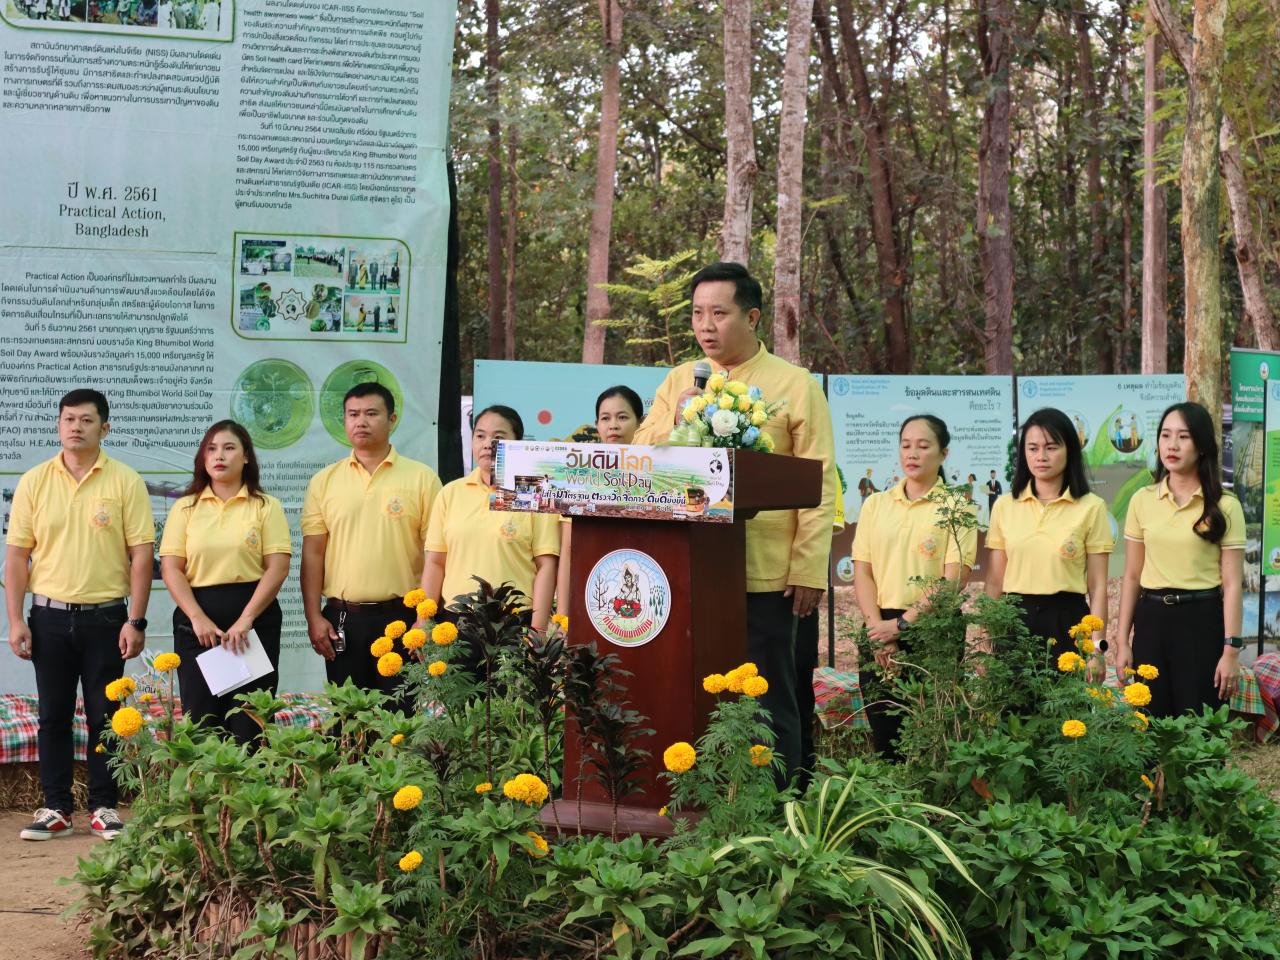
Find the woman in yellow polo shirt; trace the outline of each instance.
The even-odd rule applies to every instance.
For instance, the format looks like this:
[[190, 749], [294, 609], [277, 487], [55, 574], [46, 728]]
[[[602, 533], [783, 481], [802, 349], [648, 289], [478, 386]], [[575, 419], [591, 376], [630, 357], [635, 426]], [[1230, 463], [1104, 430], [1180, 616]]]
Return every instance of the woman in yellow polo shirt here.
[[[941, 473], [951, 437], [944, 421], [933, 415], [914, 415], [902, 423], [899, 436], [899, 457], [904, 479], [887, 490], [871, 494], [861, 507], [852, 548], [855, 578], [855, 594], [874, 653], [877, 668], [868, 672], [868, 680], [887, 673], [898, 654], [910, 654], [910, 626], [929, 605], [928, 590], [917, 578], [946, 578], [963, 587], [976, 555], [976, 529], [962, 532], [959, 545], [939, 525], [936, 505], [928, 498], [944, 484]], [[903, 717], [891, 712], [892, 702], [881, 696], [866, 707], [877, 752], [889, 759], [898, 759], [896, 743]]]
[[[1054, 408], [1042, 408], [1028, 417], [1021, 427], [1014, 475], [1009, 493], [999, 498], [992, 509], [986, 541], [989, 555], [984, 591], [993, 598], [1005, 595], [1017, 599], [1022, 609], [1023, 621], [1031, 635], [1053, 641], [1052, 659], [1075, 648], [1068, 631], [1090, 613], [1105, 622], [1107, 611], [1107, 565], [1114, 543], [1108, 509], [1102, 498], [1090, 492], [1077, 430], [1066, 414]], [[1105, 651], [1105, 631], [1098, 631], [1092, 639], [1098, 652]]]
[[560, 548], [560, 519], [558, 515], [489, 511], [489, 497], [493, 483], [494, 456], [498, 440], [522, 440], [524, 427], [516, 410], [497, 405], [485, 408], [473, 420], [472, 455], [475, 468], [468, 476], [445, 485], [432, 508], [426, 538], [426, 557], [421, 588], [443, 608], [457, 597], [476, 590], [475, 575], [496, 586], [508, 581], [532, 600], [532, 625], [536, 630], [546, 629], [556, 584], [557, 558]]
[[278, 668], [282, 613], [276, 597], [290, 567], [291, 537], [280, 501], [262, 491], [252, 440], [245, 429], [233, 420], [222, 420], [209, 427], [196, 453], [192, 481], [168, 514], [160, 549], [162, 577], [177, 606], [174, 613], [174, 649], [182, 659], [178, 672], [183, 712], [194, 721], [221, 725], [241, 742], [251, 742], [261, 732], [256, 722], [240, 713], [227, 717], [238, 695], [260, 689], [276, 690], [277, 671], [228, 694], [213, 696], [195, 659], [205, 649], [222, 644], [237, 652], [246, 648], [249, 630], [256, 632], [273, 665]]
[[1158, 677], [1144, 680], [1151, 689], [1150, 715], [1171, 716], [1219, 704], [1238, 688], [1242, 614], [1242, 573], [1246, 522], [1238, 499], [1223, 492], [1213, 420], [1207, 410], [1196, 402], [1173, 404], [1162, 416], [1158, 432], [1158, 460], [1155, 483], [1136, 492], [1129, 503], [1125, 526], [1126, 562], [1121, 596], [1115, 666], [1123, 679], [1125, 668], [1148, 664], [1158, 668]]
[[[630, 444], [643, 418], [643, 401], [633, 389], [624, 385], [617, 385], [606, 389], [597, 397], [595, 426], [603, 444]], [[559, 557], [556, 594], [558, 611], [567, 615], [569, 606], [568, 594], [570, 579], [571, 519], [563, 517], [561, 527], [561, 545]]]

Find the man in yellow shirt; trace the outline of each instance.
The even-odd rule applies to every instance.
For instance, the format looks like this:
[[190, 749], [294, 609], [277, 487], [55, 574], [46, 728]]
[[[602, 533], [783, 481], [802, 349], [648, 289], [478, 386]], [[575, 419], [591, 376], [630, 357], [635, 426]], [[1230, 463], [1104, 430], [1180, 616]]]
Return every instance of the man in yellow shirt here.
[[[832, 528], [838, 486], [830, 412], [820, 385], [806, 370], [770, 354], [757, 336], [762, 304], [762, 288], [742, 264], [716, 262], [702, 269], [691, 280], [692, 324], [694, 335], [714, 370], [760, 389], [767, 401], [783, 405], [761, 429], [773, 440], [775, 455], [815, 458], [823, 462], [823, 498], [818, 508], [764, 512], [747, 522], [747, 586], [748, 656], [770, 684], [761, 704], [770, 711], [777, 749], [785, 758], [787, 779], [812, 768], [813, 756], [806, 756], [801, 725], [813, 725], [812, 698], [798, 696], [798, 688], [811, 684], [818, 643], [817, 605], [826, 589]], [[693, 361], [674, 367], [658, 390], [652, 408], [633, 440], [638, 444], [664, 443], [681, 416], [686, 400], [702, 392], [693, 385]], [[801, 701], [810, 705], [802, 716]]]
[[[100, 444], [110, 430], [108, 401], [99, 391], [80, 388], [65, 395], [60, 402], [57, 427], [62, 449], [58, 455], [23, 474], [15, 491], [7, 537], [5, 580], [10, 645], [16, 656], [33, 662], [39, 701], [38, 753], [44, 805], [20, 836], [27, 840], [46, 840], [72, 833], [73, 723], [77, 685], [82, 685], [88, 732], [88, 796], [92, 830], [105, 839], [113, 839], [124, 826], [116, 810], [117, 790], [104, 754], [96, 751], [110, 705], [104, 692], [108, 683], [121, 677], [125, 661], [139, 654], [144, 646], [145, 618], [153, 576], [154, 521], [145, 482], [134, 470], [104, 454]], [[29, 588], [33, 596], [29, 620], [24, 618], [23, 603]]]
[[[403, 607], [403, 596], [418, 586], [424, 564], [424, 543], [432, 506], [442, 487], [436, 472], [424, 464], [399, 455], [389, 441], [396, 419], [394, 395], [382, 384], [364, 383], [353, 386], [344, 399], [344, 427], [353, 450], [349, 457], [323, 469], [310, 480], [300, 520], [303, 537], [301, 579], [304, 609], [312, 648], [325, 658], [327, 679], [339, 685], [349, 678], [358, 686], [392, 693], [399, 678], [381, 676], [369, 647], [393, 620], [412, 624], [416, 613]], [[394, 638], [396, 653], [407, 656], [400, 639]]]

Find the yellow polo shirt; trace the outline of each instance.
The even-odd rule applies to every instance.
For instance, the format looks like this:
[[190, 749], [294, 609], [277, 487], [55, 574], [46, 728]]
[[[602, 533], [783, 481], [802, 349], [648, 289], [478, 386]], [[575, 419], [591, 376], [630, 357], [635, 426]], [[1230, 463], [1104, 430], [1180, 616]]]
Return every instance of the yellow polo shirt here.
[[1003, 584], [1004, 592], [1031, 595], [1047, 595], [1062, 592], [1087, 593], [1087, 554], [1110, 554], [1114, 545], [1106, 502], [1089, 492], [1077, 500], [1067, 490], [1048, 504], [1041, 504], [1035, 496], [1032, 482], [1028, 484], [1016, 500], [1011, 493], [999, 497], [992, 510], [986, 541], [988, 548], [1005, 551], [1007, 562]]
[[370, 475], [353, 455], [321, 470], [310, 480], [303, 504], [301, 522], [303, 536], [328, 534], [322, 592], [326, 597], [358, 602], [372, 602], [401, 597], [419, 585], [424, 561], [424, 542], [430, 515], [442, 486], [436, 473], [427, 465], [399, 455], [393, 446], [385, 460]]
[[169, 512], [160, 546], [160, 556], [176, 556], [186, 560], [186, 578], [192, 587], [257, 581], [263, 576], [265, 556], [276, 554], [291, 554], [290, 532], [280, 500], [268, 495], [252, 496], [243, 485], [234, 496], [224, 503], [209, 486], [197, 496], [186, 496], [176, 501]]
[[471, 593], [478, 587], [472, 576], [480, 576], [495, 587], [508, 581], [531, 598], [535, 573], [534, 557], [547, 555], [558, 556], [560, 551], [561, 516], [551, 514], [489, 511], [490, 487], [482, 482], [478, 468], [465, 477], [446, 484], [432, 514], [426, 537], [426, 550], [446, 554], [442, 598], [447, 605], [457, 596]]
[[67, 603], [101, 603], [130, 596], [128, 547], [155, 542], [155, 527], [149, 496], [144, 482], [136, 471], [102, 452], [83, 479], [77, 482], [64, 465], [61, 453], [29, 470], [19, 479], [11, 508], [7, 544], [32, 549], [28, 590]]
[[1195, 533], [1194, 527], [1203, 513], [1203, 495], [1199, 488], [1183, 506], [1178, 506], [1170, 492], [1166, 479], [1138, 490], [1130, 500], [1125, 525], [1125, 538], [1144, 543], [1144, 562], [1139, 584], [1146, 589], [1202, 590], [1221, 586], [1221, 551], [1228, 549], [1243, 549], [1245, 545], [1245, 520], [1239, 499], [1225, 492], [1218, 504], [1227, 522], [1226, 530], [1219, 545], [1206, 541]]
[[[914, 577], [942, 578], [946, 564], [958, 563], [972, 568], [977, 551], [977, 529], [973, 528], [960, 532], [959, 544], [939, 525], [937, 505], [923, 497], [912, 501], [907, 498], [904, 480], [886, 490], [873, 494], [863, 503], [856, 526], [852, 550], [852, 559], [871, 564], [877, 587], [877, 602], [881, 609], [907, 609], [922, 596], [922, 585], [911, 582]], [[943, 489], [940, 478], [933, 490]]]
[[[839, 481], [835, 467], [833, 434], [830, 412], [821, 387], [808, 371], [773, 355], [760, 343], [755, 356], [727, 372], [712, 361], [713, 370], [761, 389], [766, 402], [783, 404], [761, 429], [773, 439], [776, 455], [806, 457], [823, 462], [823, 495], [819, 507], [801, 510], [763, 511], [746, 523], [746, 584], [748, 592], [775, 592], [792, 585], [826, 590], [831, 539]], [[664, 444], [673, 428], [676, 402], [681, 393], [693, 385], [693, 361], [674, 367], [658, 389], [651, 409], [633, 440], [634, 444]]]

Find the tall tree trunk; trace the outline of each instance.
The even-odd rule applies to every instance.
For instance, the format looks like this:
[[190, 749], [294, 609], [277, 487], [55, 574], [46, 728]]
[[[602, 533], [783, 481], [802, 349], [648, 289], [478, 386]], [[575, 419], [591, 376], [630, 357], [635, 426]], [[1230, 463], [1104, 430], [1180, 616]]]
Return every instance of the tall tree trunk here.
[[1009, 202], [1010, 152], [1010, 55], [1012, 23], [1011, 0], [979, 0], [977, 21], [978, 45], [987, 92], [981, 124], [978, 156], [979, 174], [976, 224], [983, 275], [985, 318], [983, 333], [985, 368], [988, 374], [1012, 374], [1012, 312], [1013, 256]]
[[775, 354], [794, 363], [800, 363], [800, 279], [803, 201], [803, 167], [813, 0], [790, 0], [788, 14], [788, 34], [784, 65], [781, 113], [779, 122], [776, 233], [773, 340]]
[[1184, 259], [1185, 293], [1185, 341], [1184, 362], [1189, 398], [1204, 404], [1220, 429], [1222, 401], [1222, 311], [1218, 233], [1220, 180], [1219, 165], [1219, 130], [1222, 119], [1221, 87], [1225, 47], [1224, 30], [1227, 0], [1194, 0], [1193, 45], [1188, 63], [1187, 107], [1181, 169], [1182, 217], [1181, 237]]
[[[1135, 311], [1133, 307], [1133, 274], [1132, 267], [1133, 245], [1133, 150], [1127, 143], [1122, 149], [1119, 165], [1118, 188], [1121, 206], [1122, 254], [1120, 291], [1121, 295], [1119, 323], [1115, 333], [1113, 348], [1116, 374], [1132, 372], [1130, 344]], [[1129, 116], [1132, 105], [1129, 52], [1127, 46], [1118, 67], [1119, 90], [1125, 116]], [[1125, 16], [1122, 9], [1118, 16]]]
[[[1258, 347], [1274, 349], [1280, 338], [1277, 333], [1275, 316], [1265, 296], [1264, 283], [1257, 255], [1260, 247], [1252, 222], [1237, 135], [1230, 117], [1220, 110], [1221, 120], [1219, 162], [1223, 179], [1226, 185], [1236, 243], [1235, 255], [1244, 301], [1246, 318], [1252, 322]], [[1192, 38], [1188, 34], [1167, 0], [1148, 0], [1148, 9], [1170, 50], [1182, 69], [1190, 75], [1193, 52]], [[1197, 0], [1195, 7], [1195, 24], [1198, 31], [1201, 20], [1201, 3]]]
[[1156, 120], [1159, 93], [1164, 83], [1162, 66], [1163, 44], [1149, 9], [1146, 15], [1147, 33], [1144, 45], [1143, 222], [1141, 373], [1152, 374], [1167, 373], [1167, 211], [1166, 188], [1159, 182], [1155, 166], [1155, 155], [1166, 134], [1166, 123]]
[[603, 287], [609, 277], [609, 253], [615, 183], [619, 126], [620, 64], [623, 22], [623, 12], [618, 0], [598, 0], [604, 39], [604, 60], [594, 202], [588, 241], [586, 319], [583, 342], [583, 363], [603, 363], [607, 328], [594, 322], [608, 318], [610, 310], [608, 296]]
[[503, 356], [505, 345], [504, 321], [505, 317], [504, 302], [502, 198], [502, 163], [499, 92], [500, 45], [499, 37], [500, 0], [485, 0], [486, 29], [485, 66], [487, 105], [489, 114], [487, 154], [488, 168], [487, 245], [489, 341], [488, 357], [496, 359]]
[[723, 260], [749, 264], [754, 184], [758, 170], [753, 140], [751, 97], [752, 48], [751, 43], [751, 0], [725, 0], [723, 18], [723, 42], [727, 176], [720, 254]]
[[504, 359], [516, 360], [516, 300], [515, 295], [518, 204], [518, 181], [516, 173], [517, 163], [518, 137], [516, 128], [508, 128], [507, 139], [507, 167], [506, 171], [507, 199], [506, 234], [505, 240], [506, 282], [504, 295], [505, 307], [504, 334], [505, 339]]
[[1103, 292], [1107, 258], [1107, 241], [1102, 174], [1099, 85], [1095, 73], [1092, 42], [1089, 31], [1089, 12], [1078, 7], [1073, 14], [1079, 72], [1088, 141], [1086, 148], [1086, 187], [1089, 205], [1090, 243], [1090, 264], [1087, 301], [1089, 312], [1099, 320], [1096, 341], [1098, 353], [1097, 370], [1111, 374], [1116, 371], [1113, 345], [1114, 324], [1110, 320], [1110, 302]]
[[855, 24], [850, 0], [837, 0], [836, 5], [843, 53], [867, 149], [868, 185], [870, 190], [872, 235], [876, 253], [880, 297], [884, 308], [885, 339], [890, 373], [910, 373], [911, 351], [907, 328], [904, 295], [907, 268], [903, 260], [892, 166], [883, 114], [873, 99]]

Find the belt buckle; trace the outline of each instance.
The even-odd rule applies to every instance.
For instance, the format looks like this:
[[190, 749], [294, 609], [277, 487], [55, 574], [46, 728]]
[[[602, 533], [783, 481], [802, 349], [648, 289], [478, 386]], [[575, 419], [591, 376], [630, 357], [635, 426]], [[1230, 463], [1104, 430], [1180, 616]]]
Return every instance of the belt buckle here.
[[1178, 604], [1178, 595], [1175, 593], [1167, 593], [1161, 596], [1162, 602], [1167, 606], [1173, 606]]

